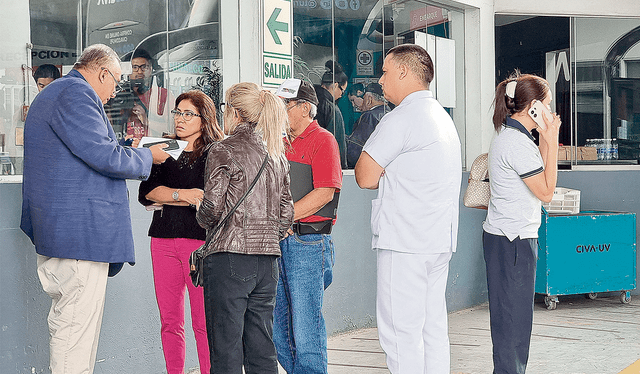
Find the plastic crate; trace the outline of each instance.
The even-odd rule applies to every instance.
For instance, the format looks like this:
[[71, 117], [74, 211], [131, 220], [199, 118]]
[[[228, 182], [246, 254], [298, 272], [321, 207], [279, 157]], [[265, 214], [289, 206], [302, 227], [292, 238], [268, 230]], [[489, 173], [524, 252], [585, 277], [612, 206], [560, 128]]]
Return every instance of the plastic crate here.
[[548, 213], [572, 214], [576, 214], [580, 212], [580, 191], [578, 190], [561, 187], [555, 187], [553, 198], [550, 203], [541, 203]]

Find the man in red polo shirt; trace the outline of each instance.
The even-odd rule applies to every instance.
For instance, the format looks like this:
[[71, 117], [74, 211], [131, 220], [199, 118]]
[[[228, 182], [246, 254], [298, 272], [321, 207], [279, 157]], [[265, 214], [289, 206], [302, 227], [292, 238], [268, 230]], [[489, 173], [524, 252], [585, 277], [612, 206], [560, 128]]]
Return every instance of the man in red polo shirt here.
[[289, 118], [291, 146], [286, 155], [290, 163], [291, 191], [294, 202], [294, 223], [287, 237], [280, 242], [282, 255], [279, 260], [280, 274], [277, 291], [274, 324], [274, 339], [280, 364], [289, 373], [327, 373], [327, 337], [324, 319], [322, 313], [323, 293], [332, 281], [332, 268], [334, 261], [334, 247], [330, 232], [335, 221], [342, 176], [339, 148], [335, 137], [313, 120], [316, 114], [318, 101], [314, 88], [310, 83], [296, 79], [288, 79], [275, 92], [285, 101]]

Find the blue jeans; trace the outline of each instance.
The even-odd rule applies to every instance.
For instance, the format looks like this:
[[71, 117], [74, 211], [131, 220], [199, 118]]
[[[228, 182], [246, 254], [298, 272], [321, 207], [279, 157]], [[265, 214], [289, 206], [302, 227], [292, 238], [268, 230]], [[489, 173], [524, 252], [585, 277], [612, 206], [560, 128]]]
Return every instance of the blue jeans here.
[[279, 260], [280, 275], [277, 287], [276, 304], [274, 315], [274, 342], [276, 346], [278, 360], [283, 368], [290, 374], [311, 373], [327, 373], [327, 335], [322, 310], [324, 290], [332, 283], [332, 269], [334, 261], [334, 246], [330, 235], [322, 234], [311, 234], [299, 236], [295, 234], [288, 237], [280, 242], [282, 256]]

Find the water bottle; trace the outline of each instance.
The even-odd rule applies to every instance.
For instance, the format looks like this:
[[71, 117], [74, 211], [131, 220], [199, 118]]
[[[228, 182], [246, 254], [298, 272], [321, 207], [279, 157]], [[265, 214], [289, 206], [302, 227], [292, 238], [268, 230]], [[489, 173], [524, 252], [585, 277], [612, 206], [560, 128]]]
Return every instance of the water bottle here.
[[611, 160], [612, 154], [612, 150], [611, 139], [604, 139], [604, 159], [608, 161], [609, 160]]
[[597, 159], [599, 160], [603, 160], [605, 159], [605, 155], [604, 140], [602, 139], [595, 139], [595, 141], [597, 152]]
[[585, 143], [585, 147], [595, 147], [594, 140], [595, 139], [587, 139]]

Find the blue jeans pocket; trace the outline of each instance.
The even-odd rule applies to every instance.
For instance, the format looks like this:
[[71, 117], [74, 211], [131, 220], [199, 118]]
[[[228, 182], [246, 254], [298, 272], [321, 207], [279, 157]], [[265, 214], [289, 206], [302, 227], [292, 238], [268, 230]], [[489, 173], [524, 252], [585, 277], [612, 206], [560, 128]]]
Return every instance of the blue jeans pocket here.
[[309, 245], [318, 244], [322, 243], [322, 242], [324, 238], [322, 234], [313, 234], [301, 235], [295, 234], [295, 240], [300, 243], [308, 244]]
[[325, 243], [328, 244], [324, 247], [323, 260], [324, 261], [323, 266], [324, 289], [327, 289], [332, 282], [333, 278], [333, 273], [332, 269], [335, 263], [334, 250], [334, 244], [332, 238]]
[[241, 281], [245, 282], [257, 277], [258, 265], [258, 259], [256, 256], [235, 254], [233, 253], [228, 253], [227, 255], [229, 262], [230, 276]]

